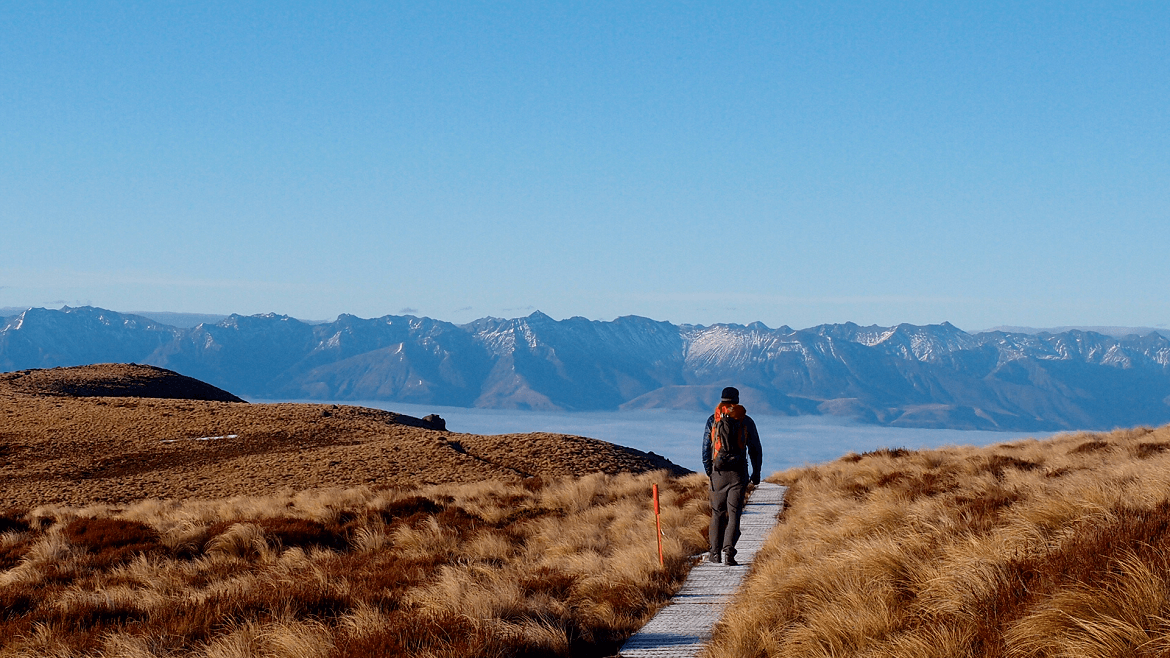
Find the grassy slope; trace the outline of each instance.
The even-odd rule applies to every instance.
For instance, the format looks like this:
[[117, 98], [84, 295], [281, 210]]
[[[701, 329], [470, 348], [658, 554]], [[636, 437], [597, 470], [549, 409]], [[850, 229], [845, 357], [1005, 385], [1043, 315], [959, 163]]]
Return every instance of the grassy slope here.
[[[705, 549], [706, 479], [699, 474], [676, 479], [659, 472], [511, 482], [488, 481], [400, 490], [351, 489], [204, 501], [143, 501], [123, 507], [44, 507], [0, 515], [0, 656], [334, 656], [425, 655], [429, 656], [608, 655], [678, 589], [691, 563], [688, 556]], [[667, 565], [659, 568], [649, 494], [653, 482], [661, 483]]]
[[1060, 436], [1049, 440], [914, 452], [898, 450], [847, 456], [832, 463], [782, 472], [771, 479], [791, 486], [781, 522], [758, 559], [749, 581], [718, 630], [709, 655], [720, 658], [762, 656], [901, 656], [916, 657], [1165, 656], [1170, 644], [1170, 427]]

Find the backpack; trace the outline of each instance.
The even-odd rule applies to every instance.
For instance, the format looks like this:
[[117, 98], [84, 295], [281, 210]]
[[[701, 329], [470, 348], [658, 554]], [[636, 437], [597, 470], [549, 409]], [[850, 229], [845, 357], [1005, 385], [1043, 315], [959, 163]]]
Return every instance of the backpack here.
[[747, 466], [746, 451], [746, 410], [740, 405], [720, 406], [715, 411], [711, 437], [712, 453], [712, 466], [714, 470], [727, 471], [745, 470]]

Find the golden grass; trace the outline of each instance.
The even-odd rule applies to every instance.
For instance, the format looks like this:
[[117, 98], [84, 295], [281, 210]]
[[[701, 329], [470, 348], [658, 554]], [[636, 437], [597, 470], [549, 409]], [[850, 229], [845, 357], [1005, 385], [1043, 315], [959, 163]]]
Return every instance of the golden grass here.
[[1170, 427], [1069, 435], [976, 448], [964, 447], [922, 451], [884, 450], [781, 473], [769, 479], [790, 487], [779, 525], [756, 560], [753, 571], [717, 629], [707, 655], [713, 658], [862, 656], [1036, 658], [1170, 655]]
[[[46, 507], [0, 514], [0, 656], [85, 656], [344, 657], [392, 655], [445, 656], [524, 656], [609, 655], [676, 591], [691, 564], [690, 556], [705, 549], [707, 479], [698, 474], [675, 480], [660, 472], [640, 475], [595, 475], [518, 483], [492, 481], [397, 490], [356, 489], [206, 501], [146, 501], [123, 507]], [[667, 565], [659, 567], [649, 492], [654, 481], [662, 485], [662, 515]]]

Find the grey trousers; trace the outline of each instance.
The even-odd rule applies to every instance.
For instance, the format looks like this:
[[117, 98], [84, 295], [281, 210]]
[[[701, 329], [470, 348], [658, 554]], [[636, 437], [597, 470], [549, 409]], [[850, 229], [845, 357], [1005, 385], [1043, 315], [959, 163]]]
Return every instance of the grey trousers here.
[[748, 480], [747, 474], [734, 471], [723, 471], [713, 470], [710, 477], [711, 483], [710, 497], [711, 517], [709, 529], [709, 549], [712, 554], [726, 553], [732, 557], [736, 554], [735, 546], [740, 536], [740, 518], [743, 510]]

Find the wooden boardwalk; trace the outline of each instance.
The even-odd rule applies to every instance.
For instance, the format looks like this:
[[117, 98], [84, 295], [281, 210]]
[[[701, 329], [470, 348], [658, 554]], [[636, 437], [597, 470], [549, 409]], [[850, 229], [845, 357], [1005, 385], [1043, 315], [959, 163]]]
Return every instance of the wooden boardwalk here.
[[672, 600], [624, 645], [619, 655], [624, 658], [680, 658], [697, 656], [711, 636], [712, 629], [722, 615], [725, 605], [746, 575], [753, 560], [777, 521], [786, 487], [764, 482], [757, 487], [748, 500], [741, 518], [741, 537], [736, 546], [739, 566], [733, 567], [703, 561], [693, 567], [682, 588]]

